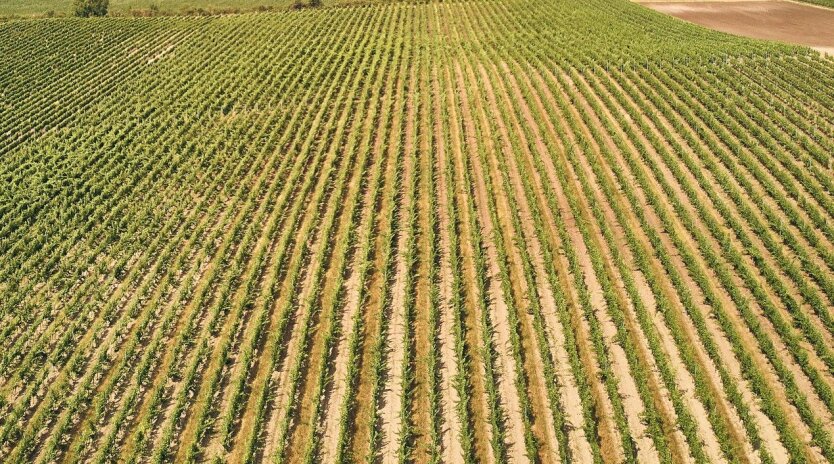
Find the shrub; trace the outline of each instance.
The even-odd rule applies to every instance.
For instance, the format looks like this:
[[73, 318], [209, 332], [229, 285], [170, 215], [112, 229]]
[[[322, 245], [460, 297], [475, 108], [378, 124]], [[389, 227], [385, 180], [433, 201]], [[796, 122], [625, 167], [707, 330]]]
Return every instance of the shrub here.
[[105, 16], [108, 12], [109, 0], [74, 0], [74, 12], [77, 17]]

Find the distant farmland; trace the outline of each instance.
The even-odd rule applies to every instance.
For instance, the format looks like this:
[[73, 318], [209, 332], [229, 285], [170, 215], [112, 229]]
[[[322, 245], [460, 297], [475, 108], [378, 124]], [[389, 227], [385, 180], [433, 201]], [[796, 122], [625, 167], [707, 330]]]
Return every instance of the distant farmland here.
[[474, 0], [448, 3], [394, 4], [217, 17], [68, 19], [14, 21], [0, 25], [0, 460], [7, 462], [789, 462], [834, 462], [834, 61], [808, 49], [745, 40], [688, 25], [624, 1]]

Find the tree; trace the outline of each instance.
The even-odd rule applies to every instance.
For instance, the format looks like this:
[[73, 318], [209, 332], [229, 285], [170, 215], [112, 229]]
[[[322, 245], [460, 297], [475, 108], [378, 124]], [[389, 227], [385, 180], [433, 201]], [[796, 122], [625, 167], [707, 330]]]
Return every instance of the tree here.
[[74, 7], [75, 15], [79, 17], [104, 16], [107, 14], [109, 4], [109, 0], [74, 0]]

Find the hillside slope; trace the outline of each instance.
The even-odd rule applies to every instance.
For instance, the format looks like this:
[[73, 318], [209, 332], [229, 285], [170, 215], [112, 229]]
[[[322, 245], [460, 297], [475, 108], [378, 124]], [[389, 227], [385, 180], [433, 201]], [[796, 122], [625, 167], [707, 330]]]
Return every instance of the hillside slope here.
[[93, 461], [274, 462], [414, 461], [419, 462], [741, 462], [834, 461], [834, 175], [834, 63], [806, 49], [755, 42], [695, 28], [624, 1], [477, 1], [384, 5], [219, 17], [18, 21], [0, 24], [0, 451], [3, 462]]

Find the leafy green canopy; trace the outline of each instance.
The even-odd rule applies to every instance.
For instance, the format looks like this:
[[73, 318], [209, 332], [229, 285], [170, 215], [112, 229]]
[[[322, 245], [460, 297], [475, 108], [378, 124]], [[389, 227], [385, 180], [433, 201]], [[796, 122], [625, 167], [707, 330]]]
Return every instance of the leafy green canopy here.
[[103, 16], [107, 15], [109, 4], [109, 0], [74, 0], [74, 15], [80, 17]]
[[[448, 59], [458, 53], [490, 53], [513, 61], [519, 49], [531, 50], [546, 61], [609, 66], [622, 66], [657, 61], [704, 63], [749, 56], [801, 52], [799, 48], [737, 38], [684, 23], [623, 0], [551, 1], [508, 0], [504, 1], [479, 0], [453, 3], [394, 4], [216, 17], [110, 18], [105, 20], [57, 19], [0, 23], [0, 78], [2, 85], [0, 108], [0, 203], [8, 205], [27, 204], [39, 213], [31, 219], [54, 227], [68, 219], [66, 205], [53, 201], [55, 192], [39, 193], [25, 186], [46, 185], [43, 177], [64, 175], [49, 163], [30, 171], [20, 166], [41, 157], [112, 156], [98, 151], [97, 140], [116, 130], [137, 131], [136, 123], [152, 132], [188, 123], [206, 110], [201, 95], [218, 92], [212, 108], [234, 108], [240, 119], [251, 111], [260, 111], [261, 98], [249, 98], [247, 104], [229, 95], [260, 95], [279, 64], [286, 75], [300, 75], [305, 89], [330, 84], [310, 78], [311, 72], [294, 61], [285, 64], [269, 58], [287, 43], [300, 43], [305, 50], [333, 25], [368, 17], [392, 27], [392, 37], [407, 37], [435, 59]], [[339, 44], [355, 42], [369, 26], [365, 25], [327, 38], [330, 44], [315, 61], [324, 67], [356, 62], [365, 51], [351, 46], [337, 52]], [[385, 58], [392, 55], [398, 41], [377, 41], [368, 44]], [[89, 140], [87, 149], [70, 153], [61, 147], [70, 139]], [[468, 16], [478, 19], [479, 28], [463, 29], [451, 19]], [[207, 126], [200, 142], [225, 135]], [[414, 30], [414, 17], [435, 18], [421, 22], [426, 30]], [[194, 88], [194, 75], [199, 75], [206, 88]], [[152, 140], [144, 148], [152, 154], [157, 148]], [[21, 173], [30, 173], [38, 178], [20, 178]], [[106, 126], [97, 118], [106, 114]]]

